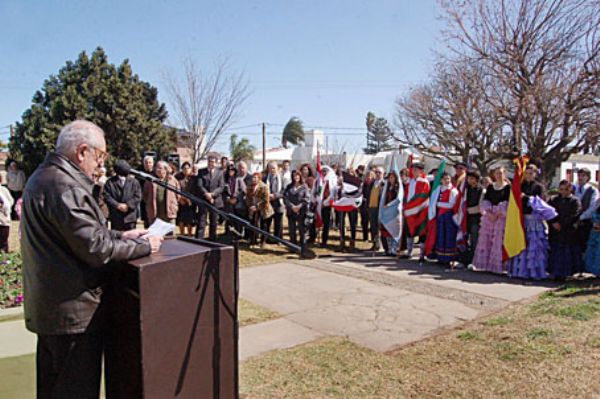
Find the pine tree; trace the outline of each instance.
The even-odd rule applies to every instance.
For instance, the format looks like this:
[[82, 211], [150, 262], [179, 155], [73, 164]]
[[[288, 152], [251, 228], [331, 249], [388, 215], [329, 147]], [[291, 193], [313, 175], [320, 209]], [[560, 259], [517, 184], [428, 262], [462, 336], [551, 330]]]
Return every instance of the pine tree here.
[[379, 152], [389, 150], [395, 148], [391, 143], [393, 139], [392, 132], [386, 119], [381, 117], [377, 117], [372, 112], [368, 112], [366, 119], [367, 133], [367, 145], [363, 150], [365, 154], [375, 154]]
[[287, 149], [288, 143], [296, 145], [304, 141], [304, 130], [302, 121], [296, 117], [292, 117], [287, 123], [283, 129], [282, 138], [282, 146]]
[[59, 71], [57, 75], [51, 75], [44, 83], [41, 89], [34, 94], [31, 107], [23, 113], [21, 122], [17, 122], [15, 133], [10, 139], [9, 147], [12, 157], [20, 160], [26, 172], [31, 173], [43, 160], [47, 152], [53, 150], [60, 130], [65, 124], [77, 119], [87, 119], [104, 129], [108, 152], [112, 155], [112, 160], [125, 159], [133, 165], [140, 165], [143, 151], [152, 150], [165, 155], [176, 147], [176, 140], [174, 130], [163, 126], [168, 114], [165, 105], [158, 102], [156, 88], [141, 80], [133, 73], [128, 60], [124, 60], [118, 67], [109, 63], [106, 55], [102, 48], [98, 47], [89, 58], [84, 51], [79, 55], [76, 61], [68, 61]]

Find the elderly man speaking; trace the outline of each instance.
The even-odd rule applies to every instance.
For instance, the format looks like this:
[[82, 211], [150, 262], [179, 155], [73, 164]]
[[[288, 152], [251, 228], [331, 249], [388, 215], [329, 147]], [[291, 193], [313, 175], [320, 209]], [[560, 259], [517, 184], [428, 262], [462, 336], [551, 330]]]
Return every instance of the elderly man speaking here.
[[110, 261], [124, 261], [141, 257], [159, 250], [162, 238], [156, 237], [141, 238], [147, 231], [133, 230], [122, 232], [112, 232], [107, 229], [105, 219], [92, 194], [92, 172], [102, 165], [108, 156], [103, 130], [91, 122], [77, 120], [63, 127], [58, 137], [55, 152], [50, 153], [30, 178], [24, 190], [21, 231], [21, 245], [23, 264], [26, 327], [38, 335], [37, 354], [37, 398], [93, 398], [99, 396], [103, 342], [103, 331], [105, 324], [102, 296]]

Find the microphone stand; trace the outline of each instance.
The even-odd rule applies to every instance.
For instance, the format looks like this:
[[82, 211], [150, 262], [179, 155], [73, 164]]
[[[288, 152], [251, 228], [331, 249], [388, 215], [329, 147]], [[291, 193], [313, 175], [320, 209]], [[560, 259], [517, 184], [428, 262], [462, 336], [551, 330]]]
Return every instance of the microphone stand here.
[[[255, 226], [248, 221], [236, 215], [219, 209], [205, 200], [171, 185], [153, 176], [131, 173], [142, 179], [149, 181], [178, 194], [188, 199], [198, 206], [203, 207], [220, 216], [226, 221], [235, 223], [242, 226], [242, 229], [248, 229], [264, 236], [285, 246], [295, 253], [299, 254], [302, 259], [314, 259], [317, 255], [304, 245], [299, 246], [289, 241], [276, 236]], [[236, 237], [233, 241], [233, 245], [236, 252], [236, 259], [239, 249], [239, 238], [243, 237], [243, 233], [233, 228], [229, 229]], [[304, 242], [303, 237], [300, 242]]]

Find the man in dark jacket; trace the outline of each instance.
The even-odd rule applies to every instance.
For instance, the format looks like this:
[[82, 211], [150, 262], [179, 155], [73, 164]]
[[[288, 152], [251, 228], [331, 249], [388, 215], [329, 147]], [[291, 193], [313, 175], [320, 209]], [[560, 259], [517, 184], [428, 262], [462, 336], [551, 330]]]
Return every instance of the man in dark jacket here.
[[93, 182], [91, 178], [95, 169], [102, 165], [107, 156], [104, 135], [99, 127], [87, 121], [74, 121], [61, 129], [56, 146], [56, 152], [50, 153], [33, 174], [25, 187], [22, 206], [21, 243], [25, 303], [24, 308], [26, 328], [38, 335], [37, 354], [37, 398], [94, 398], [99, 396], [105, 310], [102, 297], [109, 262], [139, 258], [159, 249], [161, 237], [140, 238], [146, 231], [111, 232], [107, 229], [105, 219], [97, 203], [92, 196]]
[[[207, 162], [207, 168], [199, 170], [198, 175], [191, 182], [191, 192], [195, 195], [205, 200], [220, 210], [224, 206], [222, 196], [224, 189], [224, 179], [223, 170], [216, 168], [216, 158], [213, 156], [209, 156]], [[196, 233], [196, 238], [204, 238], [207, 221], [207, 217], [209, 220], [209, 239], [213, 241], [217, 241], [217, 225], [218, 219], [216, 213], [208, 210], [206, 207], [200, 207], [198, 226]]]
[[136, 210], [141, 200], [142, 196], [140, 184], [134, 177], [130, 176], [124, 171], [118, 170], [116, 175], [108, 179], [104, 186], [103, 195], [106, 203], [109, 209], [109, 218], [112, 230], [125, 231], [135, 229], [137, 220]]

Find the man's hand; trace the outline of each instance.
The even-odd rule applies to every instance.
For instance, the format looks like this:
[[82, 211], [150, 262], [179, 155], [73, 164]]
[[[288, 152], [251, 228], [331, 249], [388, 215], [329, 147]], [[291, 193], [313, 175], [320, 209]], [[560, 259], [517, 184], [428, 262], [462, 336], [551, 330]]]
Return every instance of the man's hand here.
[[275, 198], [275, 195], [273, 194], [269, 194], [269, 198], [272, 202]]
[[213, 198], [211, 193], [208, 192], [204, 194], [206, 200], [208, 201], [212, 201]]
[[163, 237], [157, 236], [146, 236], [145, 239], [148, 240], [151, 246], [151, 252], [154, 253], [158, 252], [162, 243], [163, 239]]
[[117, 210], [119, 210], [121, 212], [126, 213], [128, 210], [129, 209], [127, 204], [123, 203], [119, 203], [117, 206]]
[[560, 223], [556, 222], [552, 224], [553, 228], [558, 231], [562, 230], [561, 229], [561, 227]]
[[122, 233], [122, 239], [126, 240], [135, 239], [139, 238], [148, 233], [148, 230], [144, 229], [133, 229], [135, 230], [130, 230]]

